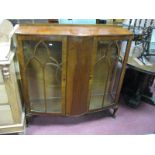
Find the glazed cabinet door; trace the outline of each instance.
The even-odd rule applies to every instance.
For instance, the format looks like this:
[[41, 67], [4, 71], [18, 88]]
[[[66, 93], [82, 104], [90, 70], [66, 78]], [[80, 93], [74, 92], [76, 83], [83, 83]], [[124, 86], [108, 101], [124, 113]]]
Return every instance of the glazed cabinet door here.
[[65, 92], [66, 70], [66, 38], [58, 38], [54, 37], [46, 38], [39, 38], [35, 37], [32, 39], [31, 37], [22, 39], [18, 38], [18, 45], [19, 43], [18, 52], [22, 80], [24, 92], [24, 98], [28, 112], [33, 113], [52, 113], [61, 114], [59, 113], [65, 114]]
[[95, 46], [96, 44], [96, 51], [94, 54], [94, 62], [92, 76], [91, 86], [90, 93], [90, 97], [89, 110], [91, 111], [104, 108], [112, 105], [115, 104], [115, 97], [118, 84], [119, 80], [120, 73], [121, 63], [119, 63], [120, 48], [120, 44], [118, 41], [104, 40], [96, 39], [95, 42], [96, 40]]

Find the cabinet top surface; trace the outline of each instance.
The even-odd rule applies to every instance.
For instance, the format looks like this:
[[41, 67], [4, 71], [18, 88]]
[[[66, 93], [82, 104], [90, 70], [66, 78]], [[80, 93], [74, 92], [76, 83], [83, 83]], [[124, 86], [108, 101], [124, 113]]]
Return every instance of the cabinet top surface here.
[[117, 26], [93, 25], [17, 25], [16, 29], [15, 34], [20, 35], [56, 35], [73, 36], [133, 36], [133, 33], [124, 28]]

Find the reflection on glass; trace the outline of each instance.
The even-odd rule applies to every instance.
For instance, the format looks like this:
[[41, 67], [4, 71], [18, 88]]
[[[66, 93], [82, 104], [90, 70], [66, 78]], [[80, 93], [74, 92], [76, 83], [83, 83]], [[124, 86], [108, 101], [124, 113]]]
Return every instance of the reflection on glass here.
[[61, 113], [62, 109], [61, 104], [62, 100], [61, 95], [61, 74], [62, 68], [61, 70], [62, 64], [61, 56], [62, 54], [62, 43], [57, 41], [34, 41], [30, 40], [32, 41], [24, 41], [24, 52], [26, 67], [26, 74], [28, 81], [28, 88], [30, 100], [31, 108], [32, 111], [39, 112], [44, 112], [51, 113], [49, 112], [57, 113]]

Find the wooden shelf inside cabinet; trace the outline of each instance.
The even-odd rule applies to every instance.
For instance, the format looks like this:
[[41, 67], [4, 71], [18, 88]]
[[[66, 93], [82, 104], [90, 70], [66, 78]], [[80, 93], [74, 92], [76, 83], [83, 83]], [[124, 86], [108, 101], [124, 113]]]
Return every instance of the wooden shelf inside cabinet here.
[[[63, 115], [65, 116], [70, 115], [79, 115], [100, 109], [104, 109], [110, 107], [116, 112], [118, 105], [118, 101], [121, 87], [124, 76], [126, 63], [128, 58], [129, 51], [133, 34], [124, 28], [118, 26], [96, 25], [52, 25], [19, 25], [17, 28], [15, 33], [17, 38], [17, 52], [19, 61], [23, 91], [23, 93], [27, 114], [42, 114]], [[122, 41], [127, 41], [125, 56], [122, 64], [119, 64], [120, 49]]]

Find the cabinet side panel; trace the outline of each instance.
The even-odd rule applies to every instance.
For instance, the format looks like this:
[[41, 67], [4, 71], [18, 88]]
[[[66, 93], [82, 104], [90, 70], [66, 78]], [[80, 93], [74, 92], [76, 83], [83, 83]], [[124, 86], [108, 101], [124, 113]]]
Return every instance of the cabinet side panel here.
[[70, 115], [74, 115], [81, 114], [87, 112], [87, 106], [89, 90], [89, 83], [92, 60], [93, 44], [93, 38], [89, 37], [83, 37], [85, 38], [79, 37], [69, 37], [68, 42], [68, 48], [67, 67], [67, 114]]

